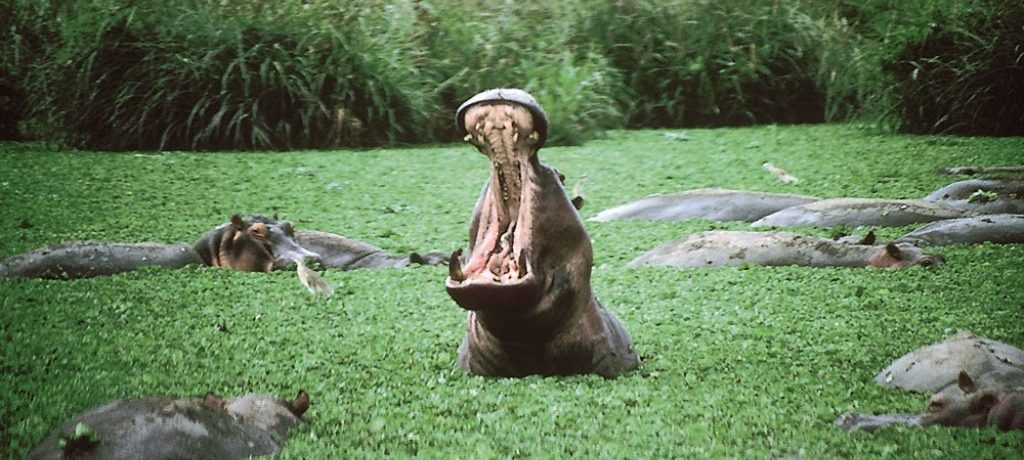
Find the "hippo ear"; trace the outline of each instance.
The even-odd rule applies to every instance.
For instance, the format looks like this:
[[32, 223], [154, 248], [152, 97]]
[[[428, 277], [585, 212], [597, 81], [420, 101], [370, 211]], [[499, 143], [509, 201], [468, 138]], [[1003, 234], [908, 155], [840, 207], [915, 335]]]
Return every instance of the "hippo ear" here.
[[296, 398], [288, 404], [288, 409], [297, 417], [301, 417], [308, 409], [310, 403], [308, 394], [304, 390], [300, 390]]
[[211, 391], [206, 394], [204, 398], [203, 403], [207, 406], [215, 409], [224, 410], [226, 406], [225, 401], [217, 396]]
[[966, 394], [973, 393], [978, 390], [978, 386], [973, 380], [967, 373], [965, 370], [961, 370], [958, 375], [957, 382], [960, 389]]
[[866, 245], [874, 245], [876, 241], [876, 236], [873, 230], [872, 230], [862, 238], [859, 244]]
[[245, 225], [242, 219], [239, 214], [235, 214], [231, 216], [230, 222], [235, 229], [240, 231], [244, 229]]
[[885, 248], [888, 255], [892, 257], [897, 260], [902, 260], [902, 252], [896, 244], [892, 243], [888, 243]]
[[575, 196], [571, 201], [574, 207], [577, 211], [581, 210], [584, 204], [584, 198], [581, 196]]

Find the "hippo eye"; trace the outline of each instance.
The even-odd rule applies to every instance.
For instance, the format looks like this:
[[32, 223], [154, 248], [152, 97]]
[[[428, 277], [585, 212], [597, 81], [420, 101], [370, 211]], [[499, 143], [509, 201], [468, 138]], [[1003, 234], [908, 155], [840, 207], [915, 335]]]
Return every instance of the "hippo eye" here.
[[919, 264], [920, 265], [924, 267], [929, 267], [934, 265], [934, 261], [931, 259], [926, 259], [928, 258], [921, 260]]

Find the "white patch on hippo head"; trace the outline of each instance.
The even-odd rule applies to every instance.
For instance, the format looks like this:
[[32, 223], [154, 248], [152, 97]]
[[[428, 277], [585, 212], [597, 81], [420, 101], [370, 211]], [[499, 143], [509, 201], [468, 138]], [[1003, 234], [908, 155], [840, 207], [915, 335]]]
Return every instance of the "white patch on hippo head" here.
[[284, 402], [272, 396], [264, 395], [250, 394], [228, 401], [225, 408], [230, 414], [240, 417], [259, 428], [268, 431], [276, 431], [284, 421], [297, 422], [298, 418], [290, 411]]

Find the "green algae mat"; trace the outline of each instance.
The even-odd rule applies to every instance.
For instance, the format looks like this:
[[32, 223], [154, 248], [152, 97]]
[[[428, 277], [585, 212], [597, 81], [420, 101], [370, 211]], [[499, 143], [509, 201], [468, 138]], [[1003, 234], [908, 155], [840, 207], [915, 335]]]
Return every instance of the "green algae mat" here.
[[[705, 269], [625, 268], [625, 263], [650, 248], [689, 233], [715, 229], [749, 229], [747, 224], [692, 220], [681, 222], [585, 222], [594, 244], [593, 288], [598, 298], [626, 324], [643, 359], [642, 369], [614, 380], [592, 377], [500, 379], [467, 376], [453, 364], [466, 317], [444, 290], [445, 266], [324, 273], [337, 292], [331, 299], [310, 297], [292, 271], [258, 274], [202, 267], [175, 270], [152, 268], [110, 277], [71, 281], [0, 279], [0, 453], [19, 459], [63, 419], [114, 399], [158, 395], [201, 396], [211, 390], [225, 397], [256, 391], [288, 396], [303, 388], [311, 394], [312, 407], [280, 456], [286, 458], [440, 457], [457, 458], [1014, 458], [1024, 452], [1024, 433], [1000, 433], [993, 430], [896, 428], [846, 435], [831, 424], [843, 412], [915, 412], [924, 409], [928, 396], [879, 388], [871, 377], [900, 355], [963, 330], [1007, 342], [1024, 345], [1024, 245], [954, 246], [934, 249], [946, 257], [945, 267], [900, 270], [738, 267]], [[0, 144], [0, 258], [66, 240], [190, 242], [234, 213], [276, 214], [300, 227], [340, 233], [397, 253], [465, 247], [469, 214], [488, 172], [487, 160], [467, 144], [380, 150], [271, 153], [69, 152], [38, 144]], [[541, 149], [541, 160], [567, 175], [567, 187], [586, 197], [582, 217], [654, 193], [711, 187], [808, 194], [822, 197], [917, 198], [963, 177], [937, 174], [941, 166], [1021, 164], [1024, 139], [889, 135], [852, 124], [678, 131], [618, 131], [579, 147]], [[800, 178], [797, 184], [784, 184], [760, 167], [767, 161]], [[879, 229], [881, 239], [895, 238], [909, 228]], [[828, 236], [832, 229], [798, 228], [799, 232]]]

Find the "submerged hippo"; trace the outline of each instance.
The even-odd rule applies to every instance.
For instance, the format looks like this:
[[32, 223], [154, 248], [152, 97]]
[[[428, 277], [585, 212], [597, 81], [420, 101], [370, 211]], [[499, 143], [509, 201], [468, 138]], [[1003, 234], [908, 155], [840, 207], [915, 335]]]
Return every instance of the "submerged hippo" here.
[[294, 400], [287, 401], [264, 395], [247, 395], [236, 399], [222, 400], [211, 394], [202, 399], [149, 398], [118, 401], [75, 416], [61, 425], [30, 452], [27, 458], [31, 460], [58, 459], [167, 459], [204, 458], [235, 459], [274, 454], [279, 451], [288, 438], [290, 429], [300, 424], [309, 404], [309, 395], [302, 390]]
[[833, 227], [842, 225], [851, 227], [860, 226], [901, 226], [938, 220], [965, 217], [974, 214], [968, 211], [944, 204], [921, 200], [860, 199], [854, 198], [839, 198], [816, 201], [784, 209], [764, 217], [751, 224], [755, 227], [768, 226], [788, 227], [801, 226]]
[[595, 221], [607, 221], [619, 219], [660, 220], [679, 220], [691, 218], [704, 218], [719, 221], [739, 221], [752, 222], [782, 209], [819, 200], [818, 198], [804, 195], [707, 188], [666, 195], [652, 195], [636, 201], [602, 211], [591, 219]]
[[1009, 244], [1024, 243], [1024, 214], [994, 214], [956, 219], [941, 220], [927, 224], [900, 237], [896, 242], [905, 242], [920, 246], [937, 246], [963, 244], [977, 244], [987, 242], [998, 244]]
[[192, 264], [226, 267], [242, 271], [268, 272], [275, 268], [283, 268], [300, 260], [317, 259], [318, 255], [296, 245], [291, 223], [261, 216], [241, 217], [235, 214], [230, 221], [206, 233], [194, 244], [76, 242], [53, 245], [8, 258], [0, 262], [0, 277], [28, 277], [50, 279], [72, 279], [105, 276], [139, 269], [146, 266], [159, 266], [179, 268]]
[[413, 264], [430, 265], [438, 265], [447, 263], [448, 258], [447, 254], [432, 252], [422, 255], [414, 252], [408, 256], [398, 256], [386, 253], [383, 249], [360, 241], [335, 234], [317, 231], [306, 231], [300, 230], [295, 233], [295, 238], [299, 245], [319, 255], [321, 264], [327, 267], [348, 270], [367, 268], [405, 267]]
[[541, 164], [536, 153], [547, 137], [546, 113], [529, 94], [517, 89], [496, 89], [477, 94], [457, 110], [458, 130], [491, 161], [491, 174], [473, 211], [469, 232], [469, 251], [464, 259], [457, 250], [450, 259], [446, 290], [458, 305], [469, 311], [467, 332], [459, 350], [458, 364], [470, 373], [491, 376], [558, 375], [594, 373], [611, 378], [640, 366], [630, 335], [619, 321], [597, 301], [591, 289], [592, 246], [582, 222], [554, 170]]
[[983, 214], [1024, 213], [1024, 181], [1015, 180], [972, 179], [952, 183], [939, 189], [925, 197], [924, 200], [942, 203]]
[[660, 265], [684, 268], [693, 267], [734, 266], [749, 264], [768, 266], [849, 267], [868, 267], [901, 268], [915, 265], [928, 266], [944, 263], [941, 255], [925, 253], [915, 246], [906, 243], [869, 245], [843, 243], [824, 238], [783, 232], [709, 231], [689, 235], [681, 239], [657, 247], [630, 262], [627, 266]]
[[898, 359], [876, 376], [875, 381], [882, 386], [928, 393], [932, 393], [927, 410], [921, 414], [887, 414], [881, 415], [843, 414], [834, 424], [848, 432], [856, 430], [871, 431], [886, 425], [983, 427], [992, 426], [1004, 431], [1013, 429], [1024, 430], [1024, 351], [1011, 345], [962, 332], [949, 339], [914, 351]]
[[179, 268], [192, 264], [231, 268], [242, 271], [264, 272], [291, 267], [299, 262], [322, 261], [324, 266], [346, 270], [364, 268], [402, 267], [414, 264], [438, 265], [447, 262], [447, 256], [433, 251], [423, 256], [415, 253], [408, 257], [392, 256], [373, 246], [338, 235], [314, 231], [296, 232], [290, 222], [258, 215], [243, 217], [234, 214], [229, 222], [212, 229], [192, 244], [75, 242], [49, 246], [0, 261], [0, 277], [27, 277], [51, 279], [71, 279], [110, 275], [139, 269], [146, 266], [159, 266]]

